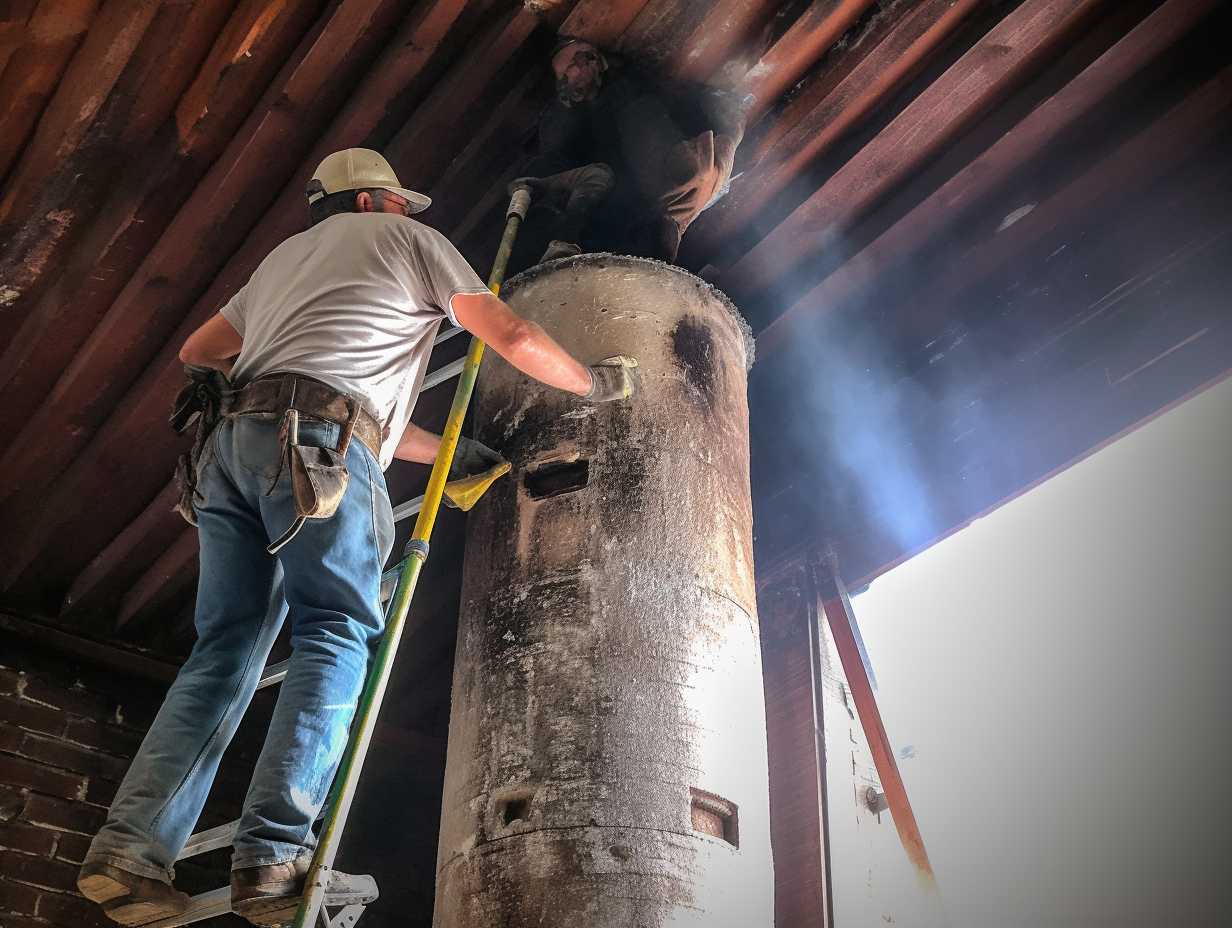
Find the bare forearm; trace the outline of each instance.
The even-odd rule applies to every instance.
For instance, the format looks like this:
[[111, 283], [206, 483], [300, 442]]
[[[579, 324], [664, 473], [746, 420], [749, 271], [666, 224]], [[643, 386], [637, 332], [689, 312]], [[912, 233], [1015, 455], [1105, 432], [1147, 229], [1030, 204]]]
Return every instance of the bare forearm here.
[[582, 396], [590, 391], [592, 381], [589, 369], [576, 360], [538, 325], [515, 314], [507, 305], [491, 294], [458, 294], [453, 297], [452, 305], [456, 319], [466, 329], [486, 342], [494, 351], [519, 370], [545, 384]]
[[511, 364], [527, 375], [543, 383], [580, 396], [586, 395], [591, 388], [592, 381], [589, 370], [568, 353], [537, 324], [523, 319], [523, 330], [519, 337], [506, 346], [493, 346], [495, 350]]
[[441, 441], [441, 436], [418, 427], [409, 422], [393, 454], [396, 459], [418, 463], [431, 463], [435, 460]]

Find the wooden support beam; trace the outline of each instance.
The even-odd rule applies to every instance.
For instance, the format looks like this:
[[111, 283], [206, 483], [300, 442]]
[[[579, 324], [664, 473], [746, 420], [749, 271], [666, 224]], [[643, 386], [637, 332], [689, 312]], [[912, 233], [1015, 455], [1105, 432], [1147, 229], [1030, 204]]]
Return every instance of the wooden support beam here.
[[777, 41], [773, 43], [746, 75], [742, 83], [742, 90], [758, 98], [754, 114], [764, 112], [803, 76], [811, 67], [822, 59], [842, 36], [853, 26], [872, 4], [872, 0], [813, 0]]
[[904, 182], [1023, 81], [1039, 70], [1071, 37], [1083, 28], [1106, 0], [1025, 0], [979, 41], [780, 224], [723, 273], [723, 287], [737, 303], [761, 301], [780, 290], [784, 278], [812, 256], [832, 246], [848, 227], [894, 188]]
[[[220, 32], [214, 24], [188, 23], [184, 31], [203, 38], [219, 31], [218, 37], [170, 118], [164, 121], [153, 139], [132, 147], [127, 170], [108, 171], [102, 179], [112, 191], [69, 253], [45, 263], [11, 310], [21, 318], [20, 328], [0, 356], [0, 388], [8, 398], [0, 412], [0, 430], [17, 429], [38, 406], [135, 271], [155, 247], [168, 224], [258, 100], [281, 63], [310, 26], [319, 3], [296, 3], [244, 0]], [[148, 86], [174, 88], [181, 82], [160, 73], [159, 80], [144, 80]], [[86, 153], [84, 170], [99, 174], [93, 151]], [[196, 9], [225, 11], [227, 4], [198, 4]], [[41, 236], [35, 236], [34, 251], [49, 232], [40, 217]]]
[[926, 0], [918, 5], [901, 7], [898, 16], [886, 15], [794, 97], [773, 120], [767, 130], [759, 134], [742, 176], [733, 181], [730, 193], [701, 217], [686, 239], [686, 260], [715, 259], [726, 242], [737, 240], [788, 185], [825, 154], [841, 138], [864, 121], [897, 90], [906, 85], [934, 52], [953, 36], [958, 27], [984, 0]]
[[937, 328], [951, 313], [960, 294], [1006, 265], [1045, 236], [1070, 223], [1079, 222], [1096, 204], [1109, 201], [1129, 189], [1141, 189], [1164, 175], [1222, 129], [1232, 120], [1232, 65], [1217, 74], [1136, 135], [1112, 155], [1096, 163], [1002, 231], [972, 243], [936, 277], [925, 298], [912, 307], [911, 319], [913, 330]]
[[[105, 106], [159, 11], [159, 0], [121, 0], [104, 6], [83, 37], [52, 97], [43, 109], [33, 133], [8, 174], [0, 202], [0, 307], [13, 306], [33, 280], [48, 268], [50, 255], [42, 252], [57, 247], [80, 209], [94, 206], [64, 200], [63, 181], [73, 182], [76, 175], [63, 173], [64, 161], [77, 151], [97, 121], [108, 122]], [[0, 339], [8, 338], [18, 319], [7, 312], [0, 319]], [[42, 250], [27, 240], [33, 233], [42, 244]], [[77, 172], [87, 169], [84, 161], [74, 159]]]
[[52, 624], [0, 611], [0, 632], [104, 668], [159, 683], [170, 683], [178, 672], [178, 665], [126, 647], [74, 634]]
[[859, 718], [872, 755], [889, 810], [908, 858], [926, 884], [935, 888], [935, 879], [919, 827], [910, 804], [904, 783], [897, 766], [894, 749], [884, 726], [857, 638], [854, 619], [846, 592], [839, 581], [831, 579], [828, 590], [823, 588], [821, 608], [828, 623]]
[[559, 34], [584, 38], [598, 46], [612, 47], [629, 27], [647, 4], [648, 0], [580, 0], [559, 28]]
[[816, 600], [808, 572], [799, 567], [781, 573], [771, 582], [759, 585], [758, 602], [766, 706], [770, 785], [770, 827], [775, 866], [775, 925], [784, 928], [828, 928], [834, 924], [827, 826], [826, 759], [822, 719], [821, 676]]
[[[886, 431], [878, 410], [893, 409], [888, 426], [910, 422], [910, 432], [882, 452], [888, 457], [911, 453], [911, 493], [928, 504], [928, 517], [912, 531], [904, 531], [892, 495], [879, 493], [876, 480], [867, 485], [818, 477], [819, 460], [801, 469], [796, 486], [762, 475], [756, 488], [761, 500], [758, 564], [791, 561], [803, 536], [824, 536], [838, 551], [855, 584], [863, 584], [1099, 449], [1153, 416], [1227, 376], [1232, 363], [1232, 318], [1224, 311], [1225, 269], [1232, 265], [1232, 197], [1228, 170], [1211, 170], [1227, 147], [1194, 152], [1188, 138], [1180, 137], [1175, 151], [1190, 153], [1183, 162], [1169, 161], [1169, 181], [1158, 186], [1135, 175], [1112, 188], [1098, 205], [1052, 224], [1053, 233], [1024, 250], [988, 285], [964, 296], [969, 317], [989, 324], [963, 328], [961, 346], [947, 349], [944, 362], [929, 366], [923, 351], [918, 369], [859, 398], [868, 430]], [[880, 365], [876, 358], [857, 357], [851, 360], [857, 369]], [[760, 428], [775, 432], [780, 424], [762, 417]], [[1151, 160], [1126, 155], [1137, 171]], [[773, 359], [771, 370], [785, 363], [786, 351]], [[1019, 278], [1035, 282], [1029, 289], [1013, 286]], [[1065, 261], [1051, 257], [1068, 242]], [[1130, 202], [1122, 194], [1129, 187], [1136, 191]], [[888, 332], [901, 326], [891, 317]]]
[[65, 597], [61, 618], [77, 616], [105, 603], [109, 596], [119, 596], [119, 590], [135, 581], [142, 571], [140, 558], [148, 551], [163, 551], [182, 533], [184, 521], [173, 509], [179, 497], [178, 486], [171, 480], [157, 495], [74, 579]]
[[[473, 53], [462, 58], [436, 83], [427, 97], [385, 147], [384, 153], [404, 183], [422, 190], [432, 186], [449, 166], [458, 146], [470, 138], [478, 115], [467, 121], [458, 119], [458, 113], [480, 109], [494, 77], [523, 47], [540, 22], [534, 14], [518, 6], [508, 16], [495, 18], [473, 43]], [[482, 116], [486, 123], [494, 117], [489, 113]]]
[[29, 137], [47, 100], [51, 95], [97, 11], [99, 0], [41, 0], [25, 23], [10, 21], [7, 26], [20, 28], [6, 29], [5, 54], [0, 60], [0, 99], [6, 103], [0, 113], [0, 179], [3, 179]]
[[727, 80], [720, 78], [717, 83], [732, 87], [739, 70], [741, 78], [760, 56], [761, 49], [757, 47], [764, 26], [775, 13], [773, 5], [739, 0], [721, 0], [708, 5], [709, 9], [691, 34], [683, 42], [679, 42], [669, 57], [669, 71], [683, 80], [706, 82], [716, 73], [731, 74]]
[[[968, 210], [1002, 185], [1013, 172], [1040, 156], [1061, 133], [1082, 120], [1125, 83], [1154, 63], [1219, 5], [1218, 0], [1169, 0], [1082, 72], [870, 244], [824, 279], [759, 334], [758, 349], [768, 355], [782, 346], [802, 318], [839, 309], [872, 285], [894, 262], [907, 258], [958, 222]], [[969, 277], [970, 268], [965, 260], [952, 263], [953, 271]], [[1160, 166], [1158, 161], [1138, 161], [1144, 171]], [[955, 294], [948, 288], [939, 301], [945, 304]], [[1000, 236], [1000, 242], [1016, 240], [1015, 236]], [[1102, 165], [1096, 173], [1107, 178]], [[1082, 189], [1092, 189], [1089, 182]]]
[[140, 615], [165, 605], [190, 582], [194, 580], [197, 574], [198, 538], [196, 528], [186, 527], [171, 545], [159, 555], [124, 597], [116, 616], [115, 625], [117, 630], [122, 629]]

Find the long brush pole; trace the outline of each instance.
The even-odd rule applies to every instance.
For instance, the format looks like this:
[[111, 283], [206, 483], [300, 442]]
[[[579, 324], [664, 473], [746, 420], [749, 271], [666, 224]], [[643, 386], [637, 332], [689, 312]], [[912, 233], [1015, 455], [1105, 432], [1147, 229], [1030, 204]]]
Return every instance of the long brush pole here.
[[[293, 924], [295, 928], [309, 928], [315, 924], [324, 901], [326, 888], [363, 766], [421, 570], [428, 557], [430, 539], [485, 347], [480, 339], [472, 338], [418, 517], [400, 569], [399, 581], [393, 597], [391, 613], [360, 698], [348, 748], [340, 763], [333, 792], [334, 799], [325, 818], [313, 860], [306, 878], [305, 890]], [[530, 203], [529, 191], [523, 188], [516, 191], [510, 201], [504, 233], [487, 283], [493, 294], [499, 294], [514, 241]]]

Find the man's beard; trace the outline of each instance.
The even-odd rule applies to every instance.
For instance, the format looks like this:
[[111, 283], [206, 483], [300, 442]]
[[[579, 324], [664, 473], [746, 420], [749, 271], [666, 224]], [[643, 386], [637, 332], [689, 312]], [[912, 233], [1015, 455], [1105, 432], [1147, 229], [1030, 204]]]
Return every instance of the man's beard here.
[[571, 107], [587, 101], [597, 95], [601, 85], [601, 75], [595, 75], [590, 81], [584, 84], [573, 85], [563, 78], [557, 81], [556, 88], [556, 94], [559, 101], [566, 107]]

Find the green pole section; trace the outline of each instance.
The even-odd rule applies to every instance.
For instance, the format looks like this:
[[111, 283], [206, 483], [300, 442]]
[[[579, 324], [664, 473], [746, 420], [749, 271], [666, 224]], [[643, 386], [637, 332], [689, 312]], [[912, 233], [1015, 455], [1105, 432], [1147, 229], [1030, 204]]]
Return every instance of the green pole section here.
[[[312, 928], [324, 903], [326, 888], [359, 779], [422, 566], [428, 557], [430, 538], [485, 347], [481, 339], [472, 339], [414, 530], [403, 561], [387, 624], [359, 700], [348, 747], [341, 761], [313, 860], [306, 878], [305, 889], [293, 924], [294, 928]], [[505, 229], [488, 282], [489, 290], [498, 295], [516, 234], [530, 204], [529, 191], [519, 188], [510, 201]]]

